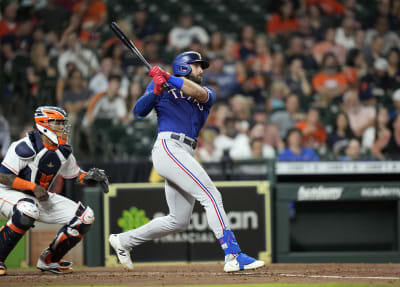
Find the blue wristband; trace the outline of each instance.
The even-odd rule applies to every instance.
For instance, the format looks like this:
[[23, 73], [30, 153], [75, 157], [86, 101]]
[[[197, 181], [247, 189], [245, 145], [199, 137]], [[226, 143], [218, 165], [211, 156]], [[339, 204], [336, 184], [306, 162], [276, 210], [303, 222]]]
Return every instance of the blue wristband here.
[[172, 85], [180, 90], [182, 88], [184, 81], [184, 79], [179, 77], [171, 76], [170, 77], [168, 81], [168, 83], [172, 84]]

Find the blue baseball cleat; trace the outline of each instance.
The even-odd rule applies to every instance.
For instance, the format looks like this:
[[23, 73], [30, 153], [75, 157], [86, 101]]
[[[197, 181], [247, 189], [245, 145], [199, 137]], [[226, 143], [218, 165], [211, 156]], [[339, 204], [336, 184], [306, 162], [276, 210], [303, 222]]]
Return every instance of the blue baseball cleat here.
[[265, 265], [264, 261], [257, 260], [243, 253], [240, 253], [236, 256], [232, 256], [232, 259], [229, 260], [225, 262], [224, 271], [227, 272], [233, 272], [237, 271], [255, 269], [261, 267]]

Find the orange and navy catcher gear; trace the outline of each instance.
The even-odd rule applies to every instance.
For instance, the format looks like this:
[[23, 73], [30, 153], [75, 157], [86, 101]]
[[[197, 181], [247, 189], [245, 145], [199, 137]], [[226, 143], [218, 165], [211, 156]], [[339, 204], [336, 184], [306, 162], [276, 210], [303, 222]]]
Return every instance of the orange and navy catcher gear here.
[[14, 205], [13, 210], [13, 214], [6, 224], [0, 230], [0, 262], [4, 262], [7, 257], [12, 250], [18, 242], [29, 229], [33, 226], [35, 221], [39, 219], [39, 208], [37, 203], [33, 199], [27, 198], [22, 198]]
[[61, 108], [53, 106], [43, 106], [36, 109], [34, 116], [35, 123], [38, 130], [48, 138], [55, 144], [57, 145], [59, 144], [64, 145], [67, 143], [69, 131], [68, 118], [66, 111]]
[[93, 210], [89, 207], [85, 207], [82, 203], [79, 202], [79, 205], [75, 215], [68, 224], [64, 225], [59, 231], [52, 243], [50, 245], [51, 254], [51, 258], [48, 258], [49, 262], [59, 262], [69, 250], [71, 250], [83, 237], [89, 230], [95, 219]]
[[175, 58], [172, 64], [173, 72], [175, 76], [186, 76], [190, 74], [192, 70], [190, 66], [190, 64], [195, 63], [200, 63], [202, 68], [203, 69], [207, 69], [209, 66], [209, 62], [203, 59], [200, 53], [193, 51], [188, 51], [180, 54]]
[[[50, 150], [45, 147], [39, 132], [38, 130], [34, 130], [29, 132], [26, 137], [16, 142], [12, 143], [3, 161], [0, 166], [0, 173], [10, 174], [14, 174], [27, 181], [39, 184], [45, 189], [49, 189], [58, 174], [67, 179], [76, 177], [80, 174], [80, 169], [76, 162], [76, 160], [72, 153], [72, 148], [68, 145], [58, 145], [56, 150]], [[24, 193], [34, 196], [31, 190], [23, 190]]]

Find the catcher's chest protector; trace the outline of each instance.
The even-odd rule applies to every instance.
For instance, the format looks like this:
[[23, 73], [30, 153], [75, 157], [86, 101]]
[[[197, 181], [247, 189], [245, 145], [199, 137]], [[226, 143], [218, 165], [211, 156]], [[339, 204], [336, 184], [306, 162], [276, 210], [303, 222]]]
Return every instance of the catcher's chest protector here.
[[20, 172], [18, 176], [30, 182], [33, 177], [35, 183], [38, 184], [47, 189], [51, 186], [56, 176], [69, 156], [73, 152], [70, 146], [59, 145], [58, 149], [54, 151], [48, 150], [43, 144], [38, 132], [34, 131], [29, 133], [27, 137], [16, 146], [16, 153], [19, 157], [29, 161], [28, 165], [23, 169]]

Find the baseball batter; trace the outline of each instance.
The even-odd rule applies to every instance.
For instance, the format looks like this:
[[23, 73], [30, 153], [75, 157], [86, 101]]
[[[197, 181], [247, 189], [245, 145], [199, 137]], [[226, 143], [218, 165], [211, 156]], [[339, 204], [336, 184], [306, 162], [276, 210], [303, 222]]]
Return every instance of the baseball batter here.
[[103, 171], [93, 168], [86, 173], [79, 168], [72, 152], [72, 148], [67, 143], [68, 132], [67, 115], [65, 111], [57, 107], [44, 106], [36, 109], [34, 117], [37, 129], [30, 132], [23, 138], [11, 144], [0, 166], [0, 214], [10, 219], [0, 230], [0, 275], [7, 275], [7, 269], [4, 263], [7, 257], [17, 243], [29, 229], [33, 226], [35, 221], [63, 225], [51, 244], [42, 253], [37, 262], [37, 268], [43, 271], [49, 271], [55, 273], [67, 273], [72, 272], [72, 263], [62, 259], [66, 253], [76, 245], [88, 231], [94, 220], [94, 213], [90, 207], [85, 207], [81, 202], [77, 203], [60, 195], [48, 192], [48, 191], [57, 175], [67, 178], [77, 178], [78, 182], [84, 184], [95, 182], [103, 183], [104, 191], [108, 192], [108, 180]]
[[[264, 265], [263, 261], [257, 260], [242, 253], [233, 233], [230, 229], [228, 218], [224, 210], [221, 195], [203, 168], [193, 157], [198, 135], [208, 116], [210, 109], [216, 98], [214, 91], [209, 87], [201, 86], [203, 70], [209, 67], [209, 63], [203, 59], [198, 52], [189, 51], [178, 55], [172, 63], [174, 76], [157, 67], [153, 67], [148, 74], [154, 79], [148, 85], [144, 94], [138, 101], [133, 110], [135, 117], [140, 118], [144, 117], [155, 107], [158, 119], [158, 136], [153, 148], [152, 157], [154, 167], [159, 174], [165, 178], [165, 191], [169, 212], [167, 216], [156, 218], [139, 228], [118, 234], [111, 234], [109, 240], [121, 263], [128, 269], [133, 269], [130, 252], [133, 248], [145, 242], [173, 233], [185, 230], [189, 224], [195, 201], [198, 200], [205, 209], [209, 226], [214, 233], [225, 253], [225, 260], [224, 271], [229, 272], [258, 268]], [[168, 92], [163, 90], [162, 86], [166, 82], [171, 88]]]

